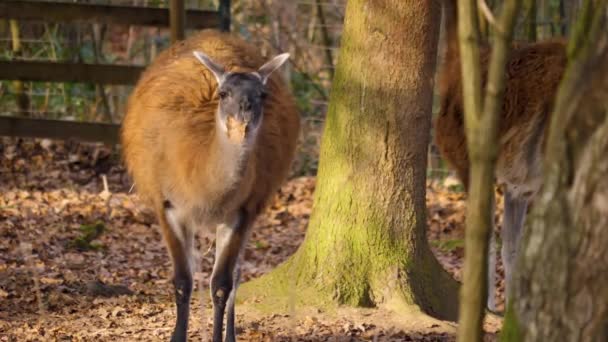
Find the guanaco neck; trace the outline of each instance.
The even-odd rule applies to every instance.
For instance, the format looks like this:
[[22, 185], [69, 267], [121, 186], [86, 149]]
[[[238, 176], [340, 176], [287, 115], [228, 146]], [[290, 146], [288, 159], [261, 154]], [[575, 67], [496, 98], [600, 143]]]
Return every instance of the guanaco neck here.
[[222, 184], [227, 187], [232, 187], [238, 184], [243, 177], [251, 160], [252, 153], [255, 142], [254, 138], [245, 139], [243, 142], [235, 142], [229, 139], [226, 131], [222, 128], [218, 113], [216, 116], [216, 126], [213, 140], [211, 144], [211, 152], [207, 164], [210, 169], [208, 170], [212, 175], [212, 179], [218, 179], [218, 185]]
[[225, 130], [221, 128], [217, 115], [214, 129], [210, 133], [209, 138], [204, 140], [181, 138], [177, 139], [179, 147], [175, 156], [175, 172], [176, 176], [168, 178], [172, 181], [165, 186], [164, 193], [168, 200], [176, 202], [176, 206], [188, 208], [198, 207], [204, 209], [213, 211], [226, 206], [225, 201], [231, 198], [238, 200], [240, 196], [234, 196], [236, 191], [247, 194], [251, 186], [251, 178], [248, 173], [252, 172], [253, 166], [255, 140], [251, 139], [242, 143], [232, 142], [226, 135]]

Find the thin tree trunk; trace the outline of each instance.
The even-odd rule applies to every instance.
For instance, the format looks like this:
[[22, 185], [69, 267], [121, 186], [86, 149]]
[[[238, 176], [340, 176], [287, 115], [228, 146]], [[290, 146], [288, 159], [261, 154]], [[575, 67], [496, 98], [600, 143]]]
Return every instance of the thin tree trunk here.
[[320, 155], [320, 163], [312, 215], [305, 240], [295, 255], [273, 272], [249, 285], [259, 299], [272, 288], [271, 296], [266, 299], [276, 304], [281, 290], [287, 295], [297, 293], [297, 303], [318, 304], [336, 303], [357, 306], [376, 306], [388, 303], [418, 306], [428, 313], [447, 319], [455, 319], [457, 311], [456, 283], [441, 267], [428, 247], [425, 231], [425, 171], [430, 128], [432, 93], [441, 7], [437, 1], [399, 0], [374, 1], [350, 0], [347, 6], [345, 23]]
[[539, 34], [538, 40], [544, 40], [549, 39], [552, 35], [552, 29], [550, 11], [550, 4], [548, 0], [540, 0], [537, 6], [537, 10], [539, 14], [540, 18], [540, 27], [539, 31], [540, 35]]
[[608, 341], [608, 284], [605, 279], [608, 272], [608, 202], [608, 108], [606, 101], [608, 97], [608, 0], [588, 1], [575, 29], [577, 33], [569, 47], [570, 63], [560, 87], [550, 127], [544, 163], [544, 186], [532, 213], [530, 227], [523, 236], [521, 248], [522, 253], [514, 280], [514, 301], [509, 307], [503, 335], [503, 341]]
[[8, 22], [10, 22], [6, 19], [0, 19], [0, 36], [4, 36], [8, 31], [7, 29], [9, 26]]
[[[102, 62], [103, 58], [103, 44], [106, 26], [102, 24], [91, 24], [91, 35], [93, 46], [93, 52], [94, 62], [98, 63]], [[111, 123], [114, 121], [113, 118], [106, 92], [106, 87], [102, 84], [95, 84], [96, 91], [96, 95], [98, 102], [100, 102], [103, 113], [107, 121]], [[99, 105], [95, 105], [95, 111], [97, 112], [99, 109]]]
[[482, 341], [482, 323], [487, 296], [488, 244], [493, 224], [494, 180], [494, 173], [498, 150], [497, 131], [500, 119], [499, 112], [502, 105], [505, 82], [505, 69], [515, 20], [520, 1], [510, 0], [504, 3], [501, 15], [493, 30], [493, 50], [488, 71], [488, 79], [484, 99], [481, 94], [481, 76], [479, 50], [479, 34], [476, 5], [476, 1], [459, 1], [458, 17], [465, 115], [465, 125], [468, 153], [470, 161], [470, 185], [468, 191], [466, 228], [465, 237], [465, 255], [463, 275], [463, 285], [461, 289], [460, 322], [458, 329], [458, 340], [464, 342]]
[[560, 29], [560, 34], [564, 37], [567, 33], [567, 25], [565, 9], [565, 5], [564, 0], [560, 0], [559, 2], [559, 6], [558, 10], [559, 20], [558, 24]]
[[537, 13], [536, 0], [524, 0], [524, 5], [525, 9], [524, 9], [526, 21], [525, 19], [525, 35], [526, 39], [530, 42], [535, 42], [537, 39]]
[[308, 25], [307, 26], [307, 32], [306, 36], [309, 43], [313, 44], [315, 40], [315, 36], [318, 16], [316, 11], [316, 7], [312, 7], [311, 9], [311, 13]]
[[316, 4], [316, 10], [319, 21], [321, 33], [322, 33], [323, 43], [327, 66], [329, 69], [330, 75], [333, 79], [333, 71], [334, 73], [333, 64], [333, 57], [331, 47], [332, 49], [332, 41], [328, 29], [323, 7], [320, 0], [315, 0]]

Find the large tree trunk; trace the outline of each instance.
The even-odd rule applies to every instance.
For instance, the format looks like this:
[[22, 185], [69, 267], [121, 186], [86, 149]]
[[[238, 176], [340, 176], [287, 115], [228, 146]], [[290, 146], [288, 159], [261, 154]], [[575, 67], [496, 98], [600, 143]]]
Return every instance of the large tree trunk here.
[[[522, 240], [521, 257], [514, 285], [515, 302], [508, 312], [503, 341], [608, 341], [608, 188], [608, 70], [608, 14], [607, 1], [596, 1], [599, 7], [586, 12], [589, 16], [581, 20], [582, 26], [591, 26], [578, 32], [591, 32], [587, 39], [587, 46], [578, 49], [562, 83], [550, 129], [545, 162], [545, 183], [532, 214], [531, 223]], [[571, 46], [583, 46], [586, 44], [571, 44]]]
[[256, 282], [277, 289], [282, 282], [302, 301], [310, 304], [330, 302], [358, 306], [376, 306], [387, 302], [417, 305], [427, 312], [441, 318], [455, 319], [457, 312], [457, 285], [438, 263], [429, 249], [425, 233], [425, 188], [433, 83], [440, 18], [440, 6], [437, 1], [399, 0], [350, 0], [347, 5], [344, 29], [321, 150], [313, 212], [304, 243], [293, 257], [268, 276]]

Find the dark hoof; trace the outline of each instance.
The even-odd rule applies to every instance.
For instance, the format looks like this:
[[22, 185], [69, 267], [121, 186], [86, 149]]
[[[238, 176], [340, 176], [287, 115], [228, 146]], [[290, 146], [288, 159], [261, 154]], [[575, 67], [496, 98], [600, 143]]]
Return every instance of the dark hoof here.
[[175, 331], [172, 335], [171, 340], [169, 341], [174, 342], [185, 342], [187, 341], [187, 337], [185, 334], [181, 333], [175, 333]]

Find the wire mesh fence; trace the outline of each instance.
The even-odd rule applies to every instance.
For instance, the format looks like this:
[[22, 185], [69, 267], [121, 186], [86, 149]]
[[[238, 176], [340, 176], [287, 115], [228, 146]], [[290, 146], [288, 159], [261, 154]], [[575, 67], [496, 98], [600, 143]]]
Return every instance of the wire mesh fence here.
[[[328, 104], [334, 68], [338, 59], [341, 34], [347, 0], [233, 0], [232, 17], [232, 31], [258, 46], [263, 55], [269, 56], [282, 52], [291, 52], [290, 65], [284, 69], [284, 77], [288, 80], [303, 118], [300, 154], [295, 167], [295, 174], [312, 174], [316, 173], [318, 152], [324, 119]], [[0, 60], [70, 61], [75, 62], [140, 65], [149, 64], [158, 53], [169, 46], [169, 29], [159, 28], [83, 23], [16, 22], [9, 20], [0, 20]], [[0, 81], [0, 115], [21, 115], [30, 117], [109, 122], [121, 122], [127, 98], [132, 88], [128, 86], [69, 83], [26, 82]], [[525, 9], [515, 37], [524, 41], [533, 35], [537, 40], [566, 34], [570, 23], [580, 4], [578, 0], [570, 2], [562, 1], [537, 0], [534, 12]], [[59, 2], [168, 8], [168, 0], [37, 0], [43, 2]], [[428, 175], [432, 178], [442, 178], [450, 173], [431, 142], [429, 149]], [[191, 9], [216, 10], [219, 0], [186, 0], [186, 8]]]

